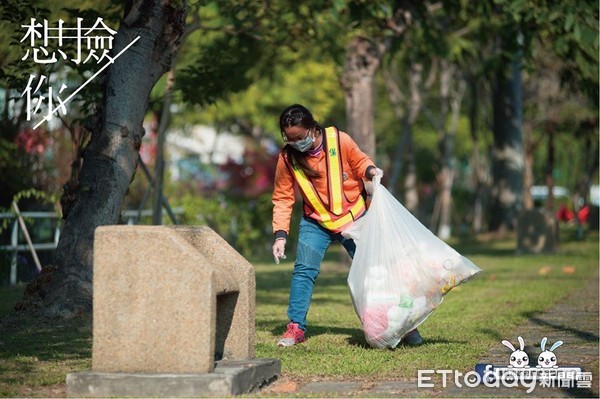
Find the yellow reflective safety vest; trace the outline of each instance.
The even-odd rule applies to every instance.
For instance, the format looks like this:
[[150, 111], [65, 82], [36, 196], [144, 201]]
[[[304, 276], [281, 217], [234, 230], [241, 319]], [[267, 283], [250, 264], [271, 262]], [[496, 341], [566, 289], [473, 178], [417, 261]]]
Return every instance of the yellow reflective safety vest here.
[[325, 152], [329, 207], [324, 203], [311, 181], [298, 165], [291, 165], [290, 159], [284, 158], [287, 166], [297, 182], [306, 204], [315, 212], [309, 216], [327, 229], [335, 233], [341, 231], [366, 211], [366, 205], [362, 195], [358, 195], [356, 200], [350, 202], [343, 191], [343, 166], [340, 147], [339, 132], [336, 127], [329, 127], [325, 129], [323, 148]]

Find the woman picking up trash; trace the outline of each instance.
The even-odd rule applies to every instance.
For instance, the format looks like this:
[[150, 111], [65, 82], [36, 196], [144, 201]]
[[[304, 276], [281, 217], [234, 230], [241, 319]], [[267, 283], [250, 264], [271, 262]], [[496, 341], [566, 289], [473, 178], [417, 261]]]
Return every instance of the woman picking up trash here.
[[[295, 197], [294, 186], [298, 187], [303, 199], [303, 215], [300, 221], [296, 259], [291, 284], [287, 314], [289, 321], [286, 331], [277, 345], [285, 347], [304, 342], [307, 325], [307, 315], [316, 279], [320, 271], [320, 265], [327, 249], [332, 242], [339, 241], [353, 258], [356, 246], [353, 240], [344, 238], [340, 232], [366, 213], [367, 209], [363, 179], [371, 180], [376, 175], [383, 176], [383, 171], [375, 166], [372, 160], [364, 154], [348, 134], [333, 126], [325, 128], [319, 125], [309, 110], [302, 105], [294, 104], [283, 111], [279, 118], [280, 129], [285, 145], [280, 154], [277, 163], [273, 196], [273, 220], [274, 242], [272, 249], [276, 263], [285, 258], [285, 249]], [[403, 339], [404, 343], [416, 345], [423, 343], [418, 331], [414, 330]]]

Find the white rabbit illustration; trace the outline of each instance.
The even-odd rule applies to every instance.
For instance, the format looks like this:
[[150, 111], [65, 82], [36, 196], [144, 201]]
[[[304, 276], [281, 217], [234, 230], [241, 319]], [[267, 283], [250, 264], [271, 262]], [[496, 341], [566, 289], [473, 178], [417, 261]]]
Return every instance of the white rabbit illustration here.
[[549, 350], [545, 350], [547, 339], [548, 338], [544, 337], [541, 342], [541, 346], [542, 352], [538, 358], [538, 365], [535, 367], [542, 368], [558, 368], [557, 363], [557, 359], [553, 351], [557, 348], [563, 344], [563, 341], [558, 341], [553, 344]]
[[519, 336], [518, 340], [520, 344], [520, 350], [516, 350], [512, 343], [506, 340], [503, 340], [502, 343], [513, 351], [510, 357], [510, 365], [507, 367], [522, 367], [529, 368], [529, 359], [528, 355], [524, 351], [525, 344], [523, 338]]

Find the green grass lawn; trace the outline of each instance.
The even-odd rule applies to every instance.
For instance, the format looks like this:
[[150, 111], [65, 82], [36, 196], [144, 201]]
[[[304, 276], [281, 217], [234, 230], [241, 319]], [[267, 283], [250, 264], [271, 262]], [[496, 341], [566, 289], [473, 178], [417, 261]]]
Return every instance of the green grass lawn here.
[[[483, 269], [483, 273], [467, 283], [452, 290], [439, 307], [420, 328], [426, 343], [420, 347], [399, 347], [394, 350], [369, 348], [365, 341], [358, 318], [353, 310], [346, 281], [349, 266], [338, 263], [340, 246], [332, 247], [318, 279], [308, 319], [307, 343], [290, 348], [277, 348], [276, 342], [285, 329], [288, 293], [293, 263], [289, 260], [279, 265], [272, 263], [255, 263], [257, 283], [256, 312], [256, 357], [281, 358], [283, 375], [296, 380], [328, 379], [335, 380], [348, 379], [383, 380], [415, 377], [417, 369], [446, 369], [471, 370], [485, 352], [505, 338], [513, 338], [515, 327], [530, 317], [550, 307], [585, 283], [598, 279], [598, 233], [589, 234], [585, 241], [570, 240], [571, 232], [566, 232], [557, 255], [515, 255], [515, 239], [482, 241], [473, 240], [451, 242], [454, 247]], [[84, 317], [69, 322], [45, 321], [11, 316], [0, 320], [0, 396], [64, 396], [64, 389], [53, 391], [49, 389], [65, 382], [65, 373], [89, 369], [91, 365], [91, 317]], [[0, 289], [0, 315], [10, 314], [13, 304], [19, 300], [24, 287]]]
[[508, 337], [512, 337], [515, 327], [530, 317], [548, 308], [591, 279], [598, 280], [598, 235], [588, 236], [585, 242], [570, 241], [563, 243], [556, 255], [515, 255], [515, 240], [494, 241], [483, 243], [474, 241], [452, 244], [462, 253], [483, 269], [482, 273], [467, 283], [454, 289], [446, 296], [444, 301], [419, 329], [426, 342], [422, 347], [399, 347], [394, 350], [369, 348], [363, 336], [360, 323], [352, 307], [346, 281], [348, 268], [332, 261], [324, 263], [316, 287], [308, 319], [307, 342], [292, 348], [279, 348], [274, 345], [285, 329], [287, 300], [292, 263], [256, 265], [257, 277], [257, 356], [282, 358], [283, 374], [299, 378], [315, 377], [337, 379], [344, 377], [370, 377], [379, 379], [414, 378], [418, 369], [471, 369], [488, 349]]
[[0, 313], [10, 315], [0, 320], [0, 396], [8, 397], [23, 396], [66, 396], [64, 387], [54, 388], [55, 384], [64, 384], [66, 372], [89, 369], [91, 365], [91, 316], [86, 316], [71, 321], [39, 320], [28, 317], [14, 317], [12, 307], [21, 299], [25, 286], [19, 286], [12, 288], [0, 288]]

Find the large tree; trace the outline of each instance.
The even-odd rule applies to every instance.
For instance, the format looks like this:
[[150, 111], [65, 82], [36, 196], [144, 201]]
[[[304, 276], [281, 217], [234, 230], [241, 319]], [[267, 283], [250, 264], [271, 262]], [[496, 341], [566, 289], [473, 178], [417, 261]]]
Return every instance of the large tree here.
[[87, 127], [92, 132], [91, 140], [84, 153], [83, 164], [77, 185], [69, 194], [70, 200], [63, 203], [64, 226], [56, 252], [55, 267], [47, 269], [32, 287], [37, 287], [36, 291], [30, 290], [29, 304], [42, 305], [46, 314], [56, 316], [70, 316], [90, 311], [92, 306], [92, 266], [94, 230], [99, 226], [118, 223], [123, 200], [137, 165], [139, 149], [144, 131], [142, 124], [147, 108], [148, 97], [155, 83], [167, 71], [178, 48], [185, 24], [186, 2], [181, 0], [130, 0], [127, 4], [124, 16], [114, 40], [113, 55], [117, 54], [139, 35], [139, 40], [106, 70], [103, 100], [97, 106], [97, 114]]
[[531, 65], [533, 45], [536, 41], [553, 43], [555, 56], [563, 62], [562, 75], [562, 83], [588, 95], [597, 108], [598, 98], [598, 76], [597, 72], [598, 58], [598, 4], [590, 1], [571, 2], [567, 0], [531, 2], [517, 2], [506, 0], [496, 0], [494, 8], [487, 8], [484, 12], [497, 22], [490, 31], [494, 32], [498, 51], [497, 65], [493, 90], [493, 131], [494, 135], [493, 156], [493, 179], [490, 230], [502, 230], [514, 227], [515, 217], [523, 204], [524, 153], [522, 132], [523, 114], [521, 79], [521, 68]]
[[[493, 147], [492, 158], [493, 166], [492, 170], [493, 184], [491, 194], [490, 229], [494, 231], [499, 230], [511, 229], [515, 227], [516, 217], [522, 206], [523, 192], [524, 158], [522, 131], [523, 115], [521, 93], [521, 52], [517, 50], [512, 52], [503, 47], [508, 53], [503, 64], [509, 68], [496, 71], [496, 79], [494, 83], [492, 103], [493, 109]], [[512, 34], [518, 35], [519, 31]], [[505, 46], [503, 40], [501, 46]]]
[[345, 95], [346, 116], [347, 128], [354, 136], [357, 144], [369, 155], [375, 159], [375, 130], [374, 126], [375, 110], [375, 74], [379, 69], [384, 56], [397, 42], [401, 40], [414, 21], [424, 14], [426, 7], [422, 2], [404, 1], [383, 1], [372, 2], [358, 2], [348, 1], [346, 12], [350, 20], [349, 25], [359, 27], [353, 29], [346, 46], [346, 56], [344, 62], [343, 74], [341, 80]]

